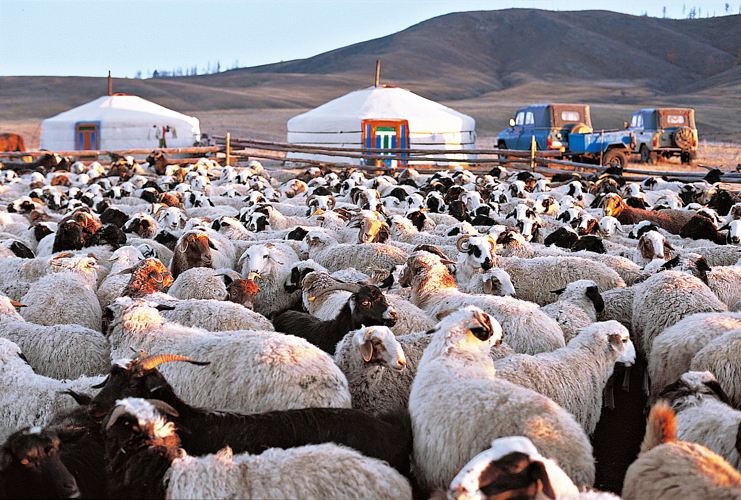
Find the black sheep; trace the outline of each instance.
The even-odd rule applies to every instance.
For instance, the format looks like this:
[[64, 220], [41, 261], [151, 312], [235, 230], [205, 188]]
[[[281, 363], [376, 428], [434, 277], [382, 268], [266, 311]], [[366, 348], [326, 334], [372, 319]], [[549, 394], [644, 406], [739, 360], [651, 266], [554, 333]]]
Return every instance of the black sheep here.
[[273, 324], [276, 331], [295, 335], [304, 338], [331, 355], [335, 352], [336, 345], [349, 331], [358, 329], [364, 326], [378, 325], [393, 326], [397, 320], [397, 314], [389, 305], [387, 300], [380, 288], [374, 285], [339, 284], [324, 289], [321, 293], [326, 293], [336, 290], [352, 291], [351, 297], [340, 310], [337, 316], [333, 320], [323, 321], [307, 313], [290, 310], [284, 311], [274, 318]]
[[236, 454], [246, 452], [257, 454], [271, 447], [284, 448], [332, 442], [353, 448], [368, 456], [384, 460], [404, 475], [409, 476], [409, 460], [412, 450], [411, 418], [406, 410], [377, 417], [358, 409], [338, 408], [311, 408], [274, 411], [258, 414], [246, 414], [229, 411], [216, 411], [190, 406], [178, 396], [156, 366], [164, 362], [184, 361], [196, 364], [204, 364], [183, 356], [173, 355], [159, 355], [142, 357], [114, 364], [102, 388], [90, 403], [90, 412], [96, 420], [103, 418], [115, 405], [117, 400], [131, 397], [160, 400], [177, 412], [168, 418], [175, 423], [183, 448], [191, 455], [198, 456], [216, 452], [228, 445]]

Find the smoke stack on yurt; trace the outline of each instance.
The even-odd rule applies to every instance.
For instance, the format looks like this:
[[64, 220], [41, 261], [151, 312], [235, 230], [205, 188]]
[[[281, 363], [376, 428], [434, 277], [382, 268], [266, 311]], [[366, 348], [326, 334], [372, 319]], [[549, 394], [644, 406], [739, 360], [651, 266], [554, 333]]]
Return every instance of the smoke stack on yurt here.
[[[287, 122], [287, 142], [302, 145], [328, 147], [383, 149], [433, 149], [438, 150], [461, 149], [475, 150], [475, 120], [471, 117], [401, 88], [379, 84], [380, 60], [377, 64], [376, 85], [348, 93], [307, 112], [292, 118]], [[285, 159], [289, 161], [311, 160], [354, 164], [367, 163], [362, 159], [306, 153], [289, 153]], [[386, 166], [393, 167], [408, 155], [398, 153], [382, 163]], [[415, 165], [435, 163], [434, 159], [414, 159], [404, 163]], [[464, 161], [470, 158], [469, 154], [450, 154], [443, 157]], [[448, 166], [448, 162], [439, 162]]]
[[180, 148], [191, 147], [199, 141], [201, 133], [198, 119], [169, 109], [137, 96], [122, 94], [112, 94], [97, 99], [42, 121], [41, 128], [41, 149], [52, 151], [75, 151], [88, 150], [121, 151], [137, 149]]

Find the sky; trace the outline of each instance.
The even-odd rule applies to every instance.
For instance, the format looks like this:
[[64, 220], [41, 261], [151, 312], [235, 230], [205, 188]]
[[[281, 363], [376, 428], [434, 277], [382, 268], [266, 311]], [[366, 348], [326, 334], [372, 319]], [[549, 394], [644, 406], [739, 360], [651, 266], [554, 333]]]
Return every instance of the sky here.
[[188, 74], [201, 74], [306, 58], [331, 50], [396, 33], [430, 18], [453, 12], [515, 8], [532, 8], [561, 11], [590, 9], [615, 11], [631, 15], [683, 19], [693, 14], [697, 18], [741, 14], [741, 0], [507, 0], [199, 0], [46, 0], [36, 1], [0, 0], [0, 76], [107, 76], [109, 71], [115, 78], [149, 78], [155, 70]]

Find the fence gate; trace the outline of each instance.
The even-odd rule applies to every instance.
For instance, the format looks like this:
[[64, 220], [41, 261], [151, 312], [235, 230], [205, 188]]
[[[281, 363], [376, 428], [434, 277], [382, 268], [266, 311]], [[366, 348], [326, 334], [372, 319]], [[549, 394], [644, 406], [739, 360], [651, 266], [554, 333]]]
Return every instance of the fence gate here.
[[[363, 144], [366, 149], [409, 149], [409, 129], [407, 120], [376, 120], [368, 119], [362, 121], [363, 139]], [[380, 159], [372, 160], [367, 160], [365, 164], [375, 164], [375, 166], [395, 167], [405, 165], [406, 161], [402, 159], [407, 157], [408, 153], [381, 153], [377, 155]]]

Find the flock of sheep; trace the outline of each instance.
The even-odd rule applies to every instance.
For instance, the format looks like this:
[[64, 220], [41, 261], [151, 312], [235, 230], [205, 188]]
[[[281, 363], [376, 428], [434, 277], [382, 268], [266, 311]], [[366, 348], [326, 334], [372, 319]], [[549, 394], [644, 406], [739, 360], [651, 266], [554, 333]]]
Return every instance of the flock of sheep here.
[[[0, 169], [0, 197], [8, 208], [0, 216], [0, 442], [0, 497], [175, 498], [303, 498], [598, 499], [741, 498], [741, 370], [738, 363], [741, 340], [741, 202], [736, 194], [704, 181], [688, 183], [656, 178], [629, 183], [617, 168], [598, 176], [561, 175], [551, 178], [497, 168], [482, 176], [459, 168], [423, 176], [410, 167], [391, 175], [365, 175], [361, 170], [266, 170], [256, 160], [243, 167], [223, 166], [209, 158], [180, 166], [158, 154], [139, 164], [132, 158], [116, 158], [109, 168], [49, 156], [31, 165]], [[613, 375], [617, 363], [631, 368], [639, 359], [647, 365], [643, 387], [651, 406], [644, 442], [624, 476], [621, 496], [595, 490], [596, 470], [592, 439], [604, 408], [615, 408]]]

